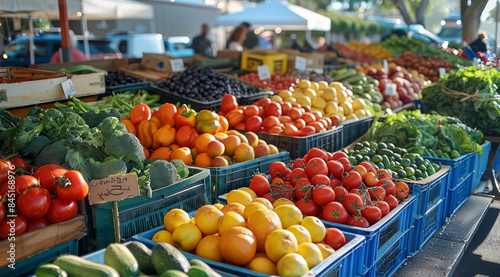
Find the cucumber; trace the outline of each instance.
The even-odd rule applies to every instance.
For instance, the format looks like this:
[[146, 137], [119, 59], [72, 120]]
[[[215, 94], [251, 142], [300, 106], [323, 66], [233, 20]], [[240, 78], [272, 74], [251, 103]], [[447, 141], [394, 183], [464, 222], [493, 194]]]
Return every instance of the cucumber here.
[[140, 271], [145, 274], [156, 274], [156, 271], [154, 267], [151, 259], [151, 255], [152, 253], [150, 249], [142, 243], [140, 242], [135, 241], [131, 243], [126, 247], [132, 252], [132, 253], [136, 259], [139, 265]]
[[39, 266], [35, 271], [35, 276], [38, 277], [66, 277], [68, 276], [67, 272], [62, 269], [58, 266], [54, 264], [46, 264]]
[[[222, 276], [204, 262], [198, 259], [194, 259], [190, 261], [190, 263], [192, 267], [194, 266], [203, 268], [208, 275], [210, 277], [220, 277]], [[188, 270], [188, 274], [189, 276], [189, 272]]]
[[189, 277], [188, 275], [181, 271], [177, 270], [166, 270], [168, 271], [164, 271], [160, 276], [161, 277]]
[[138, 276], [140, 271], [138, 263], [131, 251], [125, 246], [121, 244], [117, 243], [110, 243], [106, 248], [104, 255], [104, 260], [106, 264], [112, 267], [122, 276]]
[[383, 155], [390, 156], [392, 157], [394, 154], [394, 152], [389, 149], [385, 148], [384, 148], [377, 150], [377, 154]]
[[107, 265], [101, 264], [96, 262], [88, 261], [84, 259], [74, 255], [62, 255], [55, 260], [54, 264], [58, 266], [63, 270], [67, 272], [69, 276], [74, 277], [85, 277], [89, 276], [98, 277], [102, 276], [105, 277], [120, 277], [119, 273], [113, 268]]
[[186, 273], [189, 270], [190, 266], [189, 262], [183, 254], [177, 249], [173, 246], [165, 242], [161, 242], [153, 247], [151, 258], [155, 269], [158, 274], [162, 274], [166, 271], [170, 269], [175, 269]]

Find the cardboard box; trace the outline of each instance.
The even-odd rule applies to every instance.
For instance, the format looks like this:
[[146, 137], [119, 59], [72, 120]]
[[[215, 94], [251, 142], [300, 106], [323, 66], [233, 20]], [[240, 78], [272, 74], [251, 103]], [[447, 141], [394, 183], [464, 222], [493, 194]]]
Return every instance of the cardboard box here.
[[257, 71], [257, 67], [261, 65], [267, 65], [271, 74], [277, 71], [285, 73], [287, 69], [287, 56], [286, 54], [268, 51], [256, 50], [249, 51], [243, 51], [241, 58], [241, 69], [246, 70], [253, 71]]
[[227, 50], [221, 50], [217, 52], [217, 58], [222, 58], [235, 59], [240, 60], [242, 52], [241, 51]]
[[307, 53], [301, 52], [295, 49], [285, 48], [280, 48], [280, 52], [286, 53], [288, 58], [287, 67], [287, 72], [292, 72], [296, 71], [295, 64], [296, 58], [297, 56], [302, 57], [306, 59], [306, 71], [314, 71], [320, 73], [324, 72], [323, 71], [325, 59], [325, 54], [316, 52], [311, 53]]

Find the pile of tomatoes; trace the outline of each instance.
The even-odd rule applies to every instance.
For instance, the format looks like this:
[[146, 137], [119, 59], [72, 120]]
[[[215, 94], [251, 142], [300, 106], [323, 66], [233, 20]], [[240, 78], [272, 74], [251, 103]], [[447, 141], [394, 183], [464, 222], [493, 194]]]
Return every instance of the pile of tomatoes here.
[[292, 200], [305, 216], [316, 216], [322, 220], [359, 227], [368, 227], [374, 224], [399, 205], [399, 201], [408, 197], [409, 189], [408, 185], [403, 182], [393, 182], [391, 174], [386, 169], [378, 169], [371, 162], [363, 162], [355, 166], [351, 165], [346, 154], [342, 151], [331, 153], [313, 147], [303, 158], [296, 159], [290, 169], [283, 162], [275, 162], [270, 165], [271, 182], [265, 175], [254, 175], [248, 187], [255, 191], [257, 195], [265, 198], [273, 202], [280, 198], [286, 198]]
[[[225, 115], [229, 122], [229, 127], [239, 130], [246, 130], [254, 132], [270, 133], [288, 136], [297, 136], [301, 137], [323, 132], [332, 128], [340, 124], [340, 117], [336, 115], [325, 117], [318, 111], [311, 111], [309, 106], [296, 103], [280, 102], [273, 101], [268, 98], [262, 98], [253, 104], [245, 106], [238, 106], [236, 110], [232, 111]], [[224, 98], [221, 104], [221, 111], [224, 100]]]
[[295, 76], [287, 75], [277, 71], [271, 75], [271, 79], [260, 80], [257, 72], [253, 72], [243, 75], [239, 77], [240, 79], [251, 83], [261, 88], [274, 91], [275, 93], [279, 93], [282, 90], [288, 90], [293, 91], [298, 83], [299, 79]]
[[[75, 216], [78, 211], [78, 206], [76, 202], [84, 198], [88, 194], [89, 186], [79, 171], [72, 170], [68, 170], [56, 165], [45, 165], [37, 169], [33, 175], [28, 174], [26, 163], [19, 156], [10, 161], [4, 159], [0, 160], [0, 196], [2, 205], [0, 205], [0, 241], [14, 236], [18, 236], [26, 232], [45, 227], [51, 224], [65, 221]], [[15, 232], [10, 231], [14, 225]]]

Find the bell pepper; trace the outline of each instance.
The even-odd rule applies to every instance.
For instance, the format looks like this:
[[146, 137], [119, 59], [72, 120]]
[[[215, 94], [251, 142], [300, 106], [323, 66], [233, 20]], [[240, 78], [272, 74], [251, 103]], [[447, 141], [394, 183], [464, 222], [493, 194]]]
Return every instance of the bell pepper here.
[[196, 129], [200, 134], [204, 133], [208, 133], [213, 134], [217, 133], [220, 127], [219, 117], [215, 112], [207, 110], [201, 110], [196, 116]]
[[129, 133], [133, 134], [137, 136], [137, 130], [135, 125], [129, 120], [125, 118], [123, 118], [119, 121], [121, 122], [125, 125]]
[[142, 145], [146, 148], [150, 148], [152, 146], [153, 142], [153, 135], [152, 135], [150, 130], [151, 126], [150, 127], [151, 123], [149, 120], [142, 120], [137, 127], [137, 136]]
[[227, 113], [233, 110], [239, 109], [238, 108], [238, 103], [237, 99], [234, 95], [230, 94], [225, 94], [221, 101], [220, 108], [221, 111], [225, 113]]
[[175, 142], [176, 136], [176, 128], [169, 125], [163, 125], [162, 127], [158, 129], [153, 138], [154, 142], [161, 146], [168, 146]]
[[190, 109], [185, 103], [182, 107], [178, 108], [176, 113], [174, 115], [175, 125], [177, 129], [185, 125], [189, 125], [193, 129], [196, 125], [196, 112], [192, 109]]
[[176, 143], [182, 147], [194, 147], [196, 139], [200, 136], [199, 135], [196, 129], [191, 127], [187, 125], [183, 126], [177, 130], [176, 137]]
[[155, 149], [157, 149], [162, 146], [156, 141], [154, 140], [154, 136], [155, 134], [162, 125], [161, 124], [158, 118], [151, 118], [150, 123], [150, 133], [153, 138], [152, 148]]
[[229, 125], [227, 118], [224, 116], [219, 115], [219, 119], [220, 127], [218, 131], [218, 132], [222, 132], [223, 133], [227, 131], [228, 131]]
[[162, 125], [169, 125], [173, 127], [175, 126], [174, 114], [177, 112], [177, 108], [174, 104], [168, 103], [166, 103], [159, 107], [159, 112], [158, 116]]
[[131, 109], [130, 114], [130, 119], [132, 123], [136, 125], [145, 120], [149, 120], [151, 116], [151, 111], [148, 105], [144, 103], [141, 102]]
[[229, 126], [233, 128], [244, 120], [244, 115], [242, 110], [232, 110], [226, 114], [226, 119], [228, 120]]

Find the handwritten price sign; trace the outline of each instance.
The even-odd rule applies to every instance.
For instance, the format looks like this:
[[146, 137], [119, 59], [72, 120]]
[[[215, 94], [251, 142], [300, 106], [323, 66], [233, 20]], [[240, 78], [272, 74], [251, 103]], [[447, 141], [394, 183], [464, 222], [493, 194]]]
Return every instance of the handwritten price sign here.
[[122, 200], [131, 197], [139, 196], [140, 194], [137, 175], [134, 173], [130, 173], [125, 175], [112, 175], [108, 177], [103, 179], [95, 180], [90, 181], [89, 192], [89, 201], [90, 205]]

